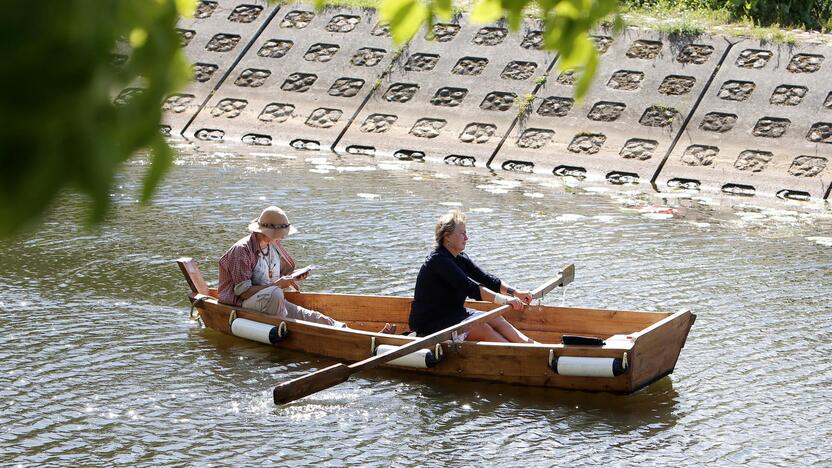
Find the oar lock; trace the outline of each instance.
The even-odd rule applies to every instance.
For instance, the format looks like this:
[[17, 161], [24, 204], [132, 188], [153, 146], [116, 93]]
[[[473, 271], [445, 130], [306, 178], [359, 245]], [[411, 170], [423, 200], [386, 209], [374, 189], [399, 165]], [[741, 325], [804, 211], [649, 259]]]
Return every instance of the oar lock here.
[[211, 297], [201, 294], [197, 294], [193, 299], [191, 308], [189, 314], [189, 319], [193, 321], [198, 321], [202, 322], [200, 313], [197, 307], [201, 307], [206, 299], [208, 299]]
[[236, 336], [249, 339], [267, 344], [275, 344], [285, 339], [288, 335], [288, 330], [286, 322], [282, 321], [277, 327], [273, 325], [237, 317], [237, 310], [232, 310], [229, 316], [229, 325], [231, 329], [231, 333]]
[[556, 356], [553, 349], [549, 349], [548, 365], [553, 371], [559, 375], [568, 376], [591, 377], [615, 377], [623, 374], [629, 369], [628, 353], [624, 352], [621, 358], [605, 357]]

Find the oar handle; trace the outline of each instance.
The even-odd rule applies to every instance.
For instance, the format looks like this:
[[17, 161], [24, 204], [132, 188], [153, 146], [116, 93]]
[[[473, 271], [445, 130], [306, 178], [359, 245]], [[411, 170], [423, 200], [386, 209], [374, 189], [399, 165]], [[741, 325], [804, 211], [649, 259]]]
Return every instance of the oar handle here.
[[[374, 356], [350, 365], [338, 364], [319, 370], [280, 384], [275, 387], [273, 392], [275, 404], [284, 404], [344, 382], [354, 373], [379, 366], [385, 363], [417, 351], [451, 339], [454, 333], [471, 327], [480, 323], [489, 321], [501, 315], [511, 308], [507, 305], [503, 305], [481, 315], [472, 317], [452, 326], [401, 346], [390, 352]], [[568, 265], [555, 277], [546, 282], [531, 293], [534, 298], [539, 298], [556, 287], [564, 286], [574, 279], [574, 265]]]

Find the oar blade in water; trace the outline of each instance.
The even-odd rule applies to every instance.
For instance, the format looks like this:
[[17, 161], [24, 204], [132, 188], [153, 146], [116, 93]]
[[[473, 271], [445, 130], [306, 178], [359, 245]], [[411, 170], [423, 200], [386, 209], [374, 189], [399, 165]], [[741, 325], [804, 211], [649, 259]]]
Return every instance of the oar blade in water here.
[[352, 370], [345, 364], [339, 363], [331, 366], [278, 385], [274, 389], [274, 400], [275, 404], [284, 404], [304, 397], [346, 381], [350, 377]]

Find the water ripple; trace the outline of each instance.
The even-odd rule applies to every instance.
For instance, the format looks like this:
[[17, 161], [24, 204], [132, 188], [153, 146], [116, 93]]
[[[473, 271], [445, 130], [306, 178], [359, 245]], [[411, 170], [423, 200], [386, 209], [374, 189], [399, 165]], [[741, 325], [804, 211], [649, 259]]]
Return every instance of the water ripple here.
[[[135, 203], [146, 160], [134, 160], [112, 193], [116, 207], [105, 227], [86, 229], [81, 199], [68, 196], [40, 229], [0, 244], [0, 459], [5, 464], [109, 465], [114, 464], [166, 465], [299, 464], [397, 466], [497, 465], [504, 466], [617, 465], [807, 465], [828, 463], [830, 376], [832, 253], [826, 244], [832, 223], [828, 208], [766, 207], [696, 196], [657, 195], [633, 190], [565, 184], [554, 178], [524, 178], [475, 170], [301, 154], [248, 154], [185, 147], [150, 208]], [[251, 343], [203, 329], [188, 320], [185, 286], [173, 260], [185, 254], [197, 260], [210, 284], [216, 284], [218, 255], [244, 234], [246, 224], [272, 202], [285, 208], [300, 232], [285, 243], [298, 262], [321, 265], [303, 285], [306, 290], [411, 296], [418, 267], [433, 246], [433, 225], [438, 215], [456, 206], [469, 213], [469, 254], [481, 265], [519, 287], [531, 288], [569, 262], [577, 265], [577, 280], [562, 293], [549, 294], [545, 303], [623, 309], [663, 310], [692, 309], [699, 315], [673, 375], [631, 396], [569, 392], [411, 375], [384, 369], [366, 372], [341, 385], [283, 407], [271, 405], [272, 385], [333, 363], [329, 360]]]

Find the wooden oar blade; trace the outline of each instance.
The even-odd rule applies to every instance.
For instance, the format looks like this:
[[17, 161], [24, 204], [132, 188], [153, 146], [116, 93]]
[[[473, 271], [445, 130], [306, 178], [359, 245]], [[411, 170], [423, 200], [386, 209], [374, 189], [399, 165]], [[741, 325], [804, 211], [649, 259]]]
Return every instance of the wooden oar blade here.
[[286, 382], [277, 385], [274, 389], [273, 395], [275, 404], [284, 404], [304, 397], [317, 392], [344, 382], [349, 379], [352, 372], [348, 366], [341, 363], [334, 365]]

